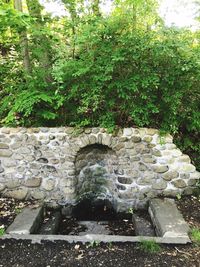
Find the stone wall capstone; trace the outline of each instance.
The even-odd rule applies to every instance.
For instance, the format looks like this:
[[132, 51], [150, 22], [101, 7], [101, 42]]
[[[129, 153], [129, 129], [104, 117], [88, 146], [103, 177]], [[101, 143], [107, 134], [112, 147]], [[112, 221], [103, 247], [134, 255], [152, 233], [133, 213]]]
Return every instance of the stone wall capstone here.
[[191, 164], [190, 158], [179, 150], [173, 142], [172, 136], [168, 135], [164, 136], [160, 136], [158, 130], [145, 128], [124, 128], [114, 135], [107, 133], [105, 129], [101, 128], [96, 128], [76, 129], [71, 127], [45, 128], [0, 128], [0, 193], [6, 196], [20, 199], [31, 198], [45, 201], [47, 203], [75, 203], [86, 195], [91, 194], [98, 198], [109, 199], [117, 211], [124, 211], [130, 208], [143, 208], [147, 203], [149, 199], [158, 196], [165, 196], [174, 197], [178, 194], [191, 194], [197, 182], [200, 177], [200, 173], [196, 171], [195, 166]]

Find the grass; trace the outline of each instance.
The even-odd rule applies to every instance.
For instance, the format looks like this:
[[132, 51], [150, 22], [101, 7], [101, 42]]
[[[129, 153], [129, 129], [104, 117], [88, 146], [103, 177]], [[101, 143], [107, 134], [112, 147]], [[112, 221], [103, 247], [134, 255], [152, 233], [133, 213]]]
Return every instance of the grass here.
[[0, 229], [0, 236], [3, 236], [5, 233], [5, 228], [1, 226]]
[[140, 245], [139, 243], [139, 248], [143, 251], [149, 253], [156, 253], [160, 251], [161, 251], [161, 249], [160, 245], [153, 240], [141, 240]]
[[193, 228], [190, 233], [191, 238], [193, 242], [200, 246], [200, 229], [197, 228]]
[[100, 241], [99, 241], [94, 240], [90, 242], [88, 246], [87, 244], [87, 248], [91, 248], [98, 247], [100, 245]]
[[15, 210], [14, 210], [16, 214], [17, 214], [21, 213], [22, 209], [20, 208], [15, 208]]

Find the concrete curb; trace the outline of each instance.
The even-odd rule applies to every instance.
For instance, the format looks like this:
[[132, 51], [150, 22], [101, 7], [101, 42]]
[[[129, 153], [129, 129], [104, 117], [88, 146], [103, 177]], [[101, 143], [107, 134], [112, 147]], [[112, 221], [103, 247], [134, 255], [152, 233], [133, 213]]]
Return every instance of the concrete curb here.
[[153, 241], [157, 243], [166, 244], [184, 244], [191, 243], [191, 240], [187, 237], [158, 237], [136, 236], [123, 236], [105, 235], [89, 234], [84, 236], [56, 235], [41, 235], [33, 234], [35, 235], [27, 234], [6, 234], [1, 237], [0, 236], [0, 240], [12, 239], [19, 240], [31, 240], [32, 243], [40, 243], [43, 241], [50, 241], [54, 242], [59, 241], [65, 241], [69, 243], [75, 243], [79, 242], [85, 244], [85, 243], [89, 243], [93, 241], [104, 242], [102, 243], [120, 242], [124, 243], [125, 242], [132, 242], [132, 243], [145, 241], [146, 240]]

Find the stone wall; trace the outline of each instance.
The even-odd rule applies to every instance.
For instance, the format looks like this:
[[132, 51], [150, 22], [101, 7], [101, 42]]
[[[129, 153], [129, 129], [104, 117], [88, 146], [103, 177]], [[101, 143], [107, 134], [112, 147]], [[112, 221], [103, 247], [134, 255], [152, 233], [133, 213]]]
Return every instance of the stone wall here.
[[80, 130], [68, 127], [64, 128], [0, 128], [0, 192], [4, 195], [20, 199], [28, 198], [39, 199], [43, 199], [47, 202], [64, 203], [76, 202], [81, 197], [88, 193], [94, 193], [97, 197], [110, 199], [116, 210], [127, 210], [131, 207], [137, 208], [142, 207], [147, 203], [148, 199], [159, 195], [168, 196], [175, 196], [178, 194], [191, 194], [194, 187], [200, 176], [191, 163], [189, 156], [183, 154], [173, 143], [172, 137], [168, 135], [164, 137], [159, 136], [158, 130], [142, 128], [138, 129], [134, 128], [126, 128], [120, 131], [115, 135], [108, 134], [105, 129], [97, 128], [88, 128]]

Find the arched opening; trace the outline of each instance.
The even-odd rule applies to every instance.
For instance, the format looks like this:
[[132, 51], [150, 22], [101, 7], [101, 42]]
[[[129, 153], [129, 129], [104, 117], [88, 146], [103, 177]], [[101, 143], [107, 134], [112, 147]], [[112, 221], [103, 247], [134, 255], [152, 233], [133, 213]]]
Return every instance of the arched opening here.
[[77, 178], [76, 193], [76, 197], [77, 205], [79, 205], [79, 213], [80, 211], [80, 205], [84, 211], [92, 210], [94, 213], [96, 209], [100, 210], [102, 209], [106, 210], [111, 209], [117, 197], [117, 189], [116, 184], [118, 168], [118, 159], [115, 153], [112, 149], [107, 146], [99, 144], [92, 144], [94, 145], [89, 145], [81, 149], [78, 153], [76, 157], [75, 164], [75, 173]]

